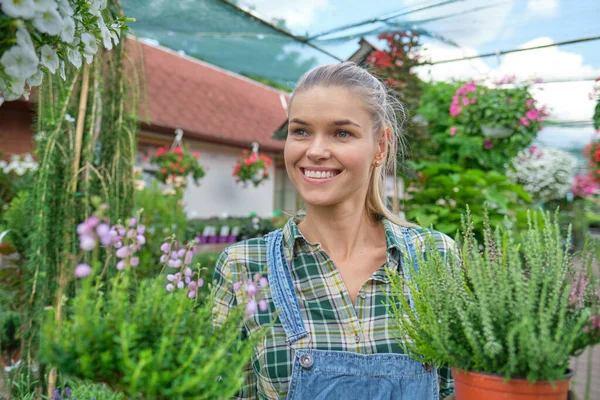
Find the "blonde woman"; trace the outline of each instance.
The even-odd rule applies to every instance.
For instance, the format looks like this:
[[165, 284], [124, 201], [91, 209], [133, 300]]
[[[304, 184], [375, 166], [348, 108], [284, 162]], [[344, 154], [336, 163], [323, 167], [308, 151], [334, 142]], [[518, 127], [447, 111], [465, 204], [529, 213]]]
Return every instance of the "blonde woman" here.
[[[437, 369], [414, 361], [403, 353], [385, 304], [390, 284], [385, 271], [386, 266], [402, 275], [404, 258], [416, 261], [415, 247], [424, 241], [424, 231], [397, 217], [386, 206], [383, 187], [386, 170], [395, 174], [398, 143], [401, 138], [398, 122], [401, 107], [376, 77], [352, 63], [319, 66], [301, 78], [292, 96], [289, 111], [289, 130], [284, 152], [285, 164], [289, 178], [305, 202], [305, 214], [290, 219], [283, 229], [272, 232], [264, 238], [251, 239], [232, 245], [222, 253], [215, 271], [216, 286], [215, 323], [219, 323], [235, 305], [242, 302], [241, 293], [233, 289], [233, 281], [259, 273], [267, 267], [270, 292], [267, 296], [268, 307], [246, 320], [243, 334], [247, 336], [262, 328], [268, 328], [267, 335], [256, 349], [243, 387], [237, 397], [241, 399], [381, 399], [426, 400], [442, 398], [453, 392], [453, 382], [448, 368]], [[450, 237], [434, 231], [433, 235], [440, 251], [446, 254], [454, 244]]]

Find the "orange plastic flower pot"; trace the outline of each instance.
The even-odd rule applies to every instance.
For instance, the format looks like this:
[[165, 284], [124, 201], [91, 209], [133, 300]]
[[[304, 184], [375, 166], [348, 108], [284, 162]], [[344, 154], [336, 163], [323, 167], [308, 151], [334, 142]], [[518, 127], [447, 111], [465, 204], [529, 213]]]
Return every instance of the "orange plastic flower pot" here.
[[536, 399], [551, 400], [567, 400], [570, 383], [571, 375], [567, 374], [565, 379], [556, 380], [551, 383], [547, 381], [539, 381], [533, 384], [525, 379], [512, 379], [508, 382], [504, 382], [504, 376], [473, 372], [457, 369], [452, 366], [452, 372], [455, 383], [455, 392], [456, 400], [532, 400]]

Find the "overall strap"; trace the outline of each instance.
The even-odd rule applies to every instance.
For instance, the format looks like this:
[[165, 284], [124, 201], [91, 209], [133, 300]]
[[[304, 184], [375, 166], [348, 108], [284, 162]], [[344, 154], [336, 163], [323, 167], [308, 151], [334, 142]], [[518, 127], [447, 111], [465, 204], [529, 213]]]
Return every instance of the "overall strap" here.
[[[403, 255], [403, 257], [401, 265], [403, 265], [404, 260], [408, 259], [412, 260], [414, 267], [414, 271], [419, 272], [418, 258], [416, 253], [415, 246], [408, 229], [405, 227], [401, 228], [403, 235], [406, 249], [408, 250], [408, 255]], [[410, 283], [411, 277], [411, 273], [409, 268], [403, 268], [403, 273], [406, 280]], [[414, 309], [414, 302], [411, 290], [408, 290], [409, 302], [412, 308]]]
[[308, 335], [304, 325], [292, 280], [291, 273], [284, 254], [283, 239], [283, 234], [282, 229], [278, 229], [264, 236], [267, 246], [267, 264], [269, 285], [271, 289], [271, 293], [277, 310], [279, 310], [279, 317], [287, 336], [287, 343], [292, 343]]

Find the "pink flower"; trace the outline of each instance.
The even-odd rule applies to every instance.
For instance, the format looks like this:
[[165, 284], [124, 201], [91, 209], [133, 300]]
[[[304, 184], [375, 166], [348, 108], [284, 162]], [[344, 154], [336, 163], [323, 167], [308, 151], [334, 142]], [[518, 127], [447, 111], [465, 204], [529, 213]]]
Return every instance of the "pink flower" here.
[[263, 277], [262, 276], [259, 280], [259, 286], [263, 288], [268, 286], [268, 282], [267, 278]]
[[536, 120], [538, 117], [538, 113], [536, 109], [531, 109], [526, 112], [526, 117], [530, 120]]
[[258, 303], [258, 305], [259, 309], [263, 312], [266, 312], [268, 309], [268, 304], [266, 300], [265, 299], [261, 299]]
[[525, 126], [529, 126], [530, 125], [529, 120], [525, 117], [521, 117], [520, 120], [521, 124]]
[[453, 105], [452, 105], [449, 112], [451, 116], [456, 116], [461, 113], [461, 108], [459, 106]]
[[453, 126], [450, 129], [450, 136], [454, 136], [457, 132], [457, 127]]
[[527, 101], [526, 104], [527, 107], [532, 107], [532, 106], [534, 102], [534, 101], [535, 100], [531, 99]]
[[466, 106], [470, 104], [470, 102], [469, 98], [465, 97], [462, 100], [464, 106]]
[[452, 100], [452, 105], [454, 105], [458, 106], [459, 104], [459, 97], [456, 95], [455, 95]]
[[489, 139], [488, 139], [484, 141], [484, 148], [487, 150], [489, 150], [493, 148], [494, 146], [493, 140]]
[[468, 92], [474, 92], [476, 90], [476, 86], [474, 81], [473, 80], [466, 85], [465, 86], [465, 91]]
[[532, 155], [538, 150], [538, 147], [536, 146], [530, 146], [528, 150], [531, 156]]
[[256, 295], [257, 291], [257, 288], [255, 284], [251, 282], [247, 285], [246, 291], [249, 296], [253, 296]]
[[87, 264], [82, 263], [76, 266], [74, 273], [77, 278], [83, 278], [88, 276], [91, 272], [91, 267]]
[[251, 300], [247, 303], [246, 307], [245, 312], [247, 316], [250, 316], [256, 313], [258, 308], [257, 307], [257, 303], [255, 300]]
[[476, 100], [477, 102], [476, 98], [472, 98], [471, 100], [471, 104], [476, 104]]

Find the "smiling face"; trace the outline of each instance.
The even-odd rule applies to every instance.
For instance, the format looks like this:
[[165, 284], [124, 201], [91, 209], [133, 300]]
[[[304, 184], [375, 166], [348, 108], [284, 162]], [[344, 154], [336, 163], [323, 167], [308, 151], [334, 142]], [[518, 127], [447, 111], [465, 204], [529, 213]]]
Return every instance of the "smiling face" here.
[[374, 132], [372, 116], [361, 96], [347, 89], [335, 87], [314, 87], [295, 94], [289, 112], [289, 130], [284, 152], [285, 163], [289, 178], [307, 204], [317, 206], [332, 206], [349, 202], [357, 206], [364, 204], [374, 163], [382, 163], [385, 157], [385, 140], [382, 135]]

